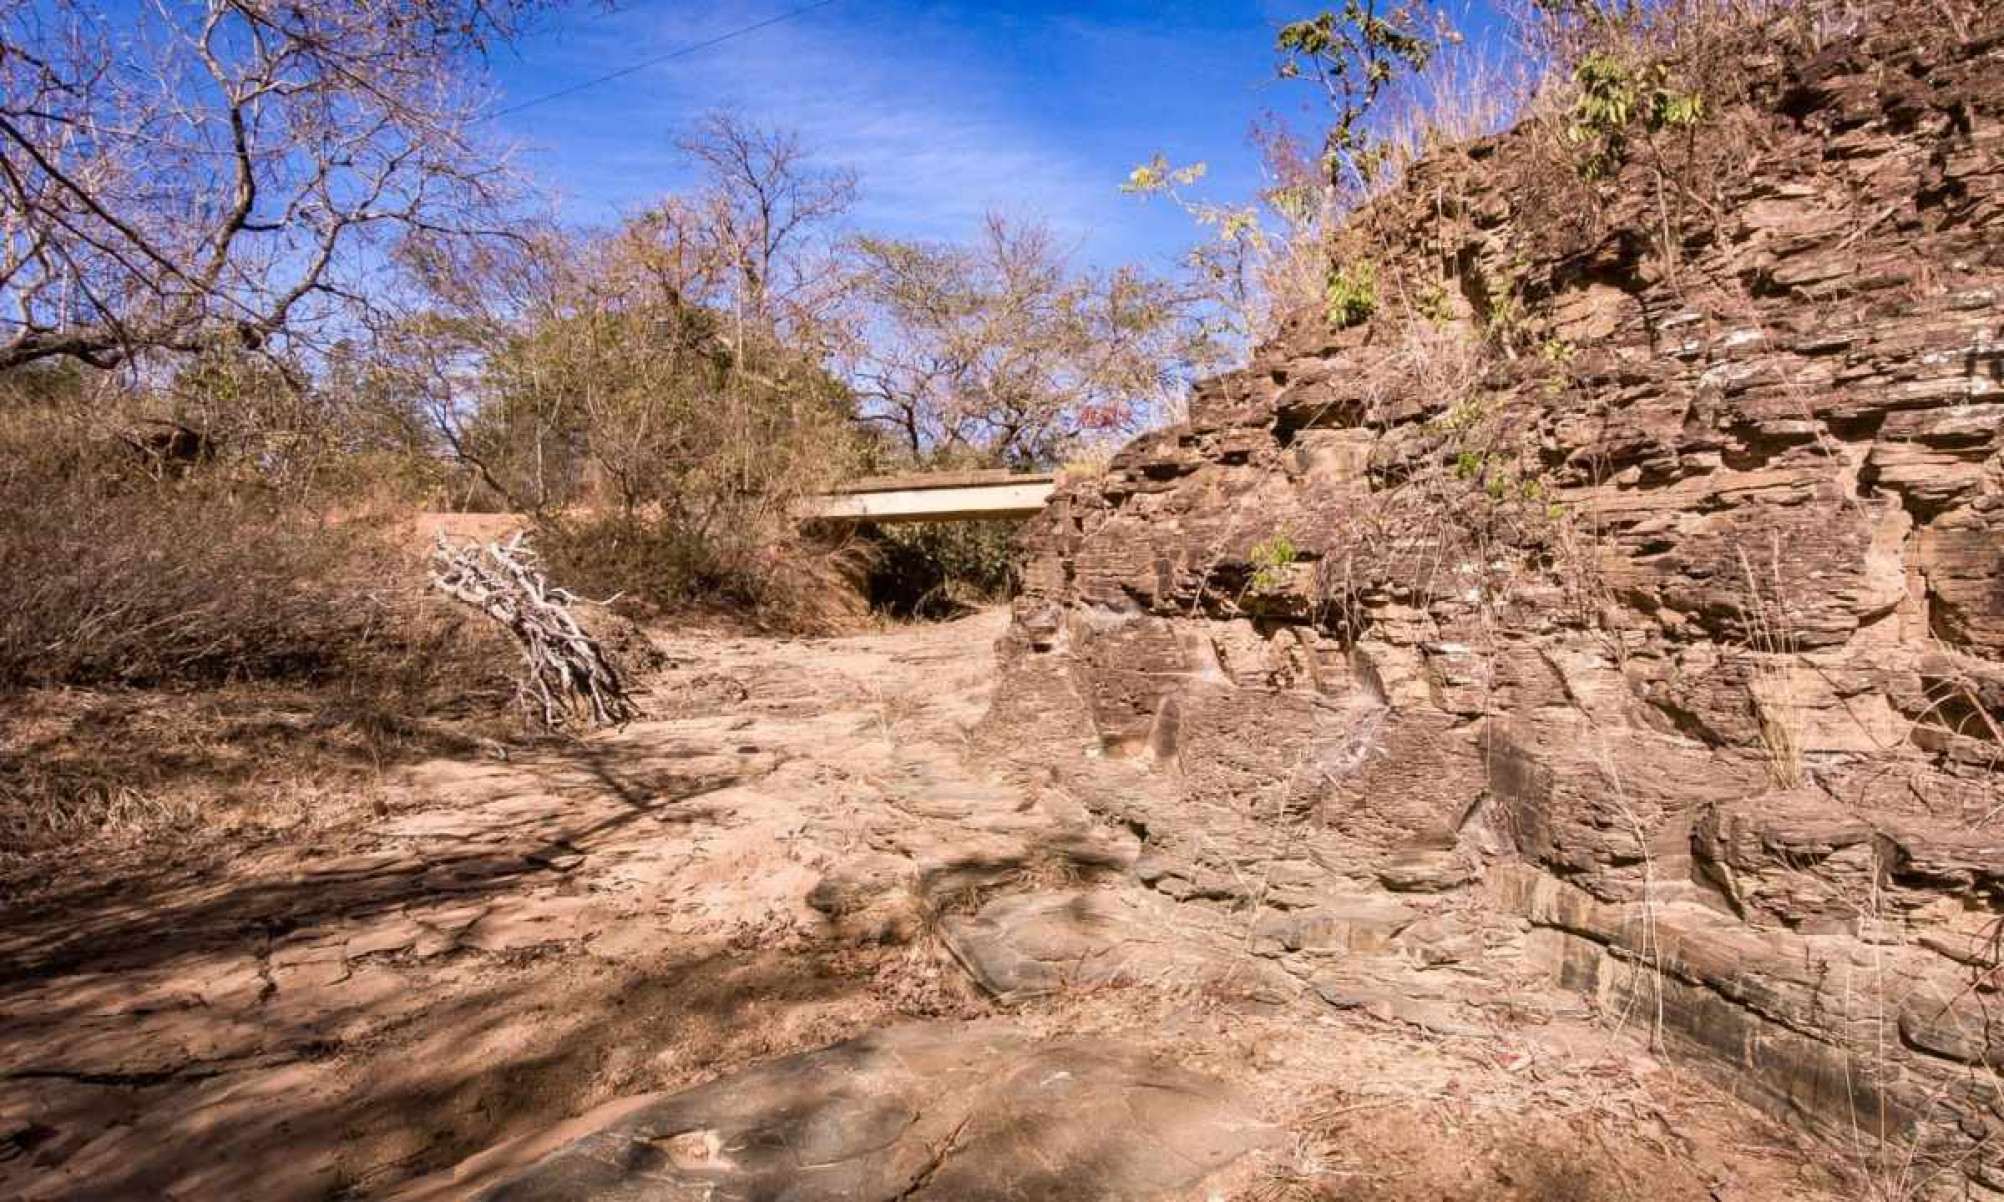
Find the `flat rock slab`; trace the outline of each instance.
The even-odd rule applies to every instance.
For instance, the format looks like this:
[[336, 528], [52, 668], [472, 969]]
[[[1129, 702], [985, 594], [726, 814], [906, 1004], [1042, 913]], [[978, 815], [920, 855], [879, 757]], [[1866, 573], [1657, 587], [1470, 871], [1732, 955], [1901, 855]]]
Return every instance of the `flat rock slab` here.
[[1147, 1199], [1184, 1190], [1276, 1136], [1224, 1084], [1104, 1039], [1035, 1041], [1005, 1021], [894, 1027], [813, 1052], [782, 1058], [643, 1106], [476, 1195], [487, 1202], [762, 1202], [820, 1202]]
[[1294, 990], [1263, 962], [1237, 953], [1214, 933], [1196, 929], [1191, 912], [1137, 891], [1104, 889], [1081, 892], [1009, 894], [989, 902], [972, 915], [946, 917], [939, 926], [948, 949], [981, 986], [1002, 1001], [1011, 1002], [1064, 990], [1113, 985], [1177, 987], [1238, 984], [1250, 994], [1282, 1000]]

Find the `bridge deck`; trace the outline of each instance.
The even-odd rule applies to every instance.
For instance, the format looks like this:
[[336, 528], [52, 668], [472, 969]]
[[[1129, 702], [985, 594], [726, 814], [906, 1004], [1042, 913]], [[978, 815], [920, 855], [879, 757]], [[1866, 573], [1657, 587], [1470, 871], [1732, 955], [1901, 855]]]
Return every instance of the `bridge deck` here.
[[865, 478], [845, 483], [828, 493], [804, 498], [798, 510], [802, 519], [879, 523], [939, 521], [1030, 516], [1040, 511], [1055, 487], [1055, 475], [1001, 471], [982, 471]]

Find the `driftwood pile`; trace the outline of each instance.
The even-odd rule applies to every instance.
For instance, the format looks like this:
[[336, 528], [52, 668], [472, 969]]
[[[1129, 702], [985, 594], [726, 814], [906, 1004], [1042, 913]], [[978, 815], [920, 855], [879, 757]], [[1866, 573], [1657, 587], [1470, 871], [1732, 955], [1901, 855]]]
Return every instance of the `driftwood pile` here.
[[640, 710], [628, 693], [615, 662], [598, 641], [584, 632], [570, 609], [579, 599], [567, 590], [549, 584], [522, 532], [505, 541], [453, 546], [441, 532], [433, 556], [432, 587], [486, 615], [505, 627], [523, 653], [524, 667], [518, 683], [519, 699], [531, 718], [552, 729], [578, 718], [592, 725], [619, 725], [639, 716]]

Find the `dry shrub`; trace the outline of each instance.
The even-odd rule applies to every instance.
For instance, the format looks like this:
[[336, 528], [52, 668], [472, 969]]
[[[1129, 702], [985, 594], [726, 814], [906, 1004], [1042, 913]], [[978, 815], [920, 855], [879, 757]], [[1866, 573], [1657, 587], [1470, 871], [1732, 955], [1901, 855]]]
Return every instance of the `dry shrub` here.
[[952, 618], [978, 606], [1006, 600], [1013, 592], [1016, 576], [1015, 537], [1022, 523], [1012, 520], [969, 521], [883, 526], [871, 541], [875, 559], [868, 578], [871, 606], [896, 617]]
[[109, 494], [86, 488], [33, 498], [17, 495], [1, 500], [14, 514], [0, 533], [0, 570], [16, 583], [14, 602], [0, 618], [0, 680], [10, 684], [144, 684], [326, 676], [354, 641], [366, 641], [387, 616], [378, 598], [334, 580], [336, 570], [369, 555], [356, 531], [306, 525], [297, 515], [273, 511], [262, 503], [169, 488]]
[[157, 829], [203, 819], [241, 783], [255, 779], [261, 796], [301, 792], [323, 766], [371, 772], [396, 759], [457, 746], [465, 739], [442, 724], [507, 713], [510, 657], [495, 633], [427, 592], [407, 513], [314, 503], [204, 463], [164, 464], [53, 409], [19, 406], [0, 414], [0, 574], [8, 583], [7, 605], [0, 612], [0, 687], [8, 717], [0, 727], [0, 829], [14, 849], [70, 839], [106, 826]]
[[871, 614], [868, 582], [876, 560], [873, 546], [844, 536], [833, 541], [802, 535], [766, 548], [762, 617], [773, 628], [807, 634], [827, 635], [854, 632], [868, 624]]
[[255, 421], [221, 421], [217, 402], [195, 413], [182, 397], [110, 376], [26, 370], [0, 377], [0, 576], [9, 582], [8, 603], [0, 614], [0, 690], [39, 685], [210, 684], [251, 680], [382, 680], [401, 688], [464, 671], [470, 661], [455, 623], [443, 623], [422, 603], [424, 578], [407, 534], [409, 496], [381, 466], [385, 455], [349, 455], [357, 470], [340, 475], [316, 466], [338, 458], [331, 433], [258, 437]]
[[781, 521], [758, 521], [752, 516], [702, 529], [674, 519], [643, 514], [612, 513], [545, 519], [535, 538], [555, 578], [581, 594], [609, 603], [616, 612], [636, 619], [700, 615], [747, 622], [754, 627], [806, 634], [834, 633], [855, 628], [867, 619], [868, 549], [853, 541], [829, 541], [797, 534]]

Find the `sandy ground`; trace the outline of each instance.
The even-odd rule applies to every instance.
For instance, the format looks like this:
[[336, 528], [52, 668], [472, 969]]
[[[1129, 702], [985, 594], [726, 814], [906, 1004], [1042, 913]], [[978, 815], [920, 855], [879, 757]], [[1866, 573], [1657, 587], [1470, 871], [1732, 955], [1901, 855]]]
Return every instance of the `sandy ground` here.
[[[647, 719], [561, 748], [426, 763], [399, 775], [367, 814], [313, 846], [286, 844], [123, 876], [114, 887], [77, 875], [14, 907], [0, 936], [0, 1199], [455, 1198], [642, 1098], [899, 1021], [999, 1014], [941, 947], [940, 918], [1012, 889], [1138, 889], [1131, 881], [1085, 879], [1052, 851], [1095, 836], [1060, 805], [987, 776], [966, 754], [966, 732], [985, 710], [1002, 613], [816, 642], [668, 635], [669, 667], [648, 682]], [[1069, 988], [1005, 1008], [1032, 1032], [1117, 1036], [1241, 1087], [1289, 1134], [1283, 1150], [1246, 1159], [1209, 1188], [1216, 1199], [1799, 1199], [1848, 1193], [1841, 1154], [1801, 1146], [1723, 1094], [1650, 1055], [1636, 1029], [1556, 996], [1514, 1026], [1449, 1032], [1305, 999], [1258, 999], [1208, 981], [1160, 979]], [[863, 870], [899, 884], [848, 906], [830, 888]]]

